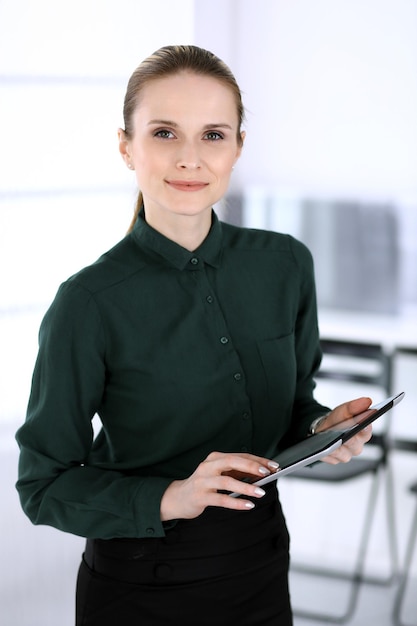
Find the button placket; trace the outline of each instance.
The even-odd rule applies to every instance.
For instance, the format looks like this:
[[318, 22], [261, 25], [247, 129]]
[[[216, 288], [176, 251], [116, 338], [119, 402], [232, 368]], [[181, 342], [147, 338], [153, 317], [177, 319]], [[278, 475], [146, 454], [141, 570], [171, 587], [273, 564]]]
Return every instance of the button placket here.
[[[216, 295], [212, 295], [212, 291], [213, 287], [209, 279], [206, 266], [204, 264], [203, 271], [199, 273], [198, 289], [204, 293], [204, 302], [213, 306], [210, 313], [209, 319], [211, 320], [212, 330], [217, 329], [219, 343], [224, 347], [228, 347], [227, 353], [232, 368], [231, 373], [234, 382], [240, 383], [241, 390], [239, 396], [242, 392], [246, 395], [244, 384], [242, 388], [242, 381], [244, 381], [244, 376], [242, 370], [237, 369], [242, 367], [239, 356], [234, 347], [231, 337], [227, 334], [228, 330], [227, 323], [217, 300]], [[246, 423], [250, 425], [250, 420], [245, 418]], [[192, 263], [194, 258], [189, 261]]]
[[253, 432], [252, 415], [249, 407], [240, 412], [240, 426], [239, 430], [240, 434], [241, 452], [250, 450], [252, 440]]

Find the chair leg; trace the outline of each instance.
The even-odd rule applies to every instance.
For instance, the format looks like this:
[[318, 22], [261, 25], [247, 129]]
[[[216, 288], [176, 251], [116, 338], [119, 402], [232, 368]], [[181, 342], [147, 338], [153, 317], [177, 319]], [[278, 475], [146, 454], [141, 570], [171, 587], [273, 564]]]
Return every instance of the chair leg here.
[[364, 525], [355, 566], [352, 573], [333, 571], [328, 569], [297, 567], [296, 565], [293, 570], [303, 571], [310, 574], [318, 576], [337, 578], [349, 580], [351, 584], [350, 592], [345, 611], [340, 615], [322, 613], [318, 611], [313, 611], [293, 608], [294, 615], [303, 619], [308, 619], [325, 623], [332, 623], [341, 624], [347, 622], [352, 616], [356, 608], [360, 589], [360, 584], [365, 581], [363, 574], [369, 538], [375, 511], [378, 492], [381, 479], [381, 472], [379, 471], [374, 476], [373, 482], [366, 509]]
[[394, 482], [392, 468], [389, 459], [388, 459], [386, 467], [386, 502], [388, 526], [387, 524], [390, 555], [391, 573], [390, 577], [386, 581], [387, 584], [392, 583], [398, 576], [399, 563], [397, 537], [397, 528], [395, 512], [396, 510]]
[[395, 511], [395, 501], [393, 475], [391, 466], [388, 462], [385, 468], [385, 502], [387, 521], [387, 535], [389, 551], [389, 565], [390, 569], [387, 577], [366, 576], [362, 576], [362, 583], [377, 585], [389, 585], [394, 582], [398, 575], [398, 560], [397, 529]]
[[406, 550], [406, 555], [403, 572], [401, 576], [396, 596], [395, 597], [393, 612], [393, 622], [395, 626], [417, 626], [417, 621], [414, 625], [408, 624], [402, 621], [401, 613], [402, 613], [404, 599], [406, 594], [413, 555], [417, 537], [417, 505], [416, 507]]

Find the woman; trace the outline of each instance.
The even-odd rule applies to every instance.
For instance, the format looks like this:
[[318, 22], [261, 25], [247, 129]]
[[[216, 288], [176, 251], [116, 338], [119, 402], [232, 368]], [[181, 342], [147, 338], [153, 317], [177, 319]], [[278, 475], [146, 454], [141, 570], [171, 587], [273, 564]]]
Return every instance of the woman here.
[[[242, 624], [287, 626], [292, 623], [288, 586], [288, 536], [274, 481], [264, 490], [240, 479], [247, 476], [262, 477], [278, 469], [272, 458], [278, 450], [307, 436], [313, 423], [330, 411], [313, 400], [314, 377], [320, 362], [312, 260], [304, 245], [286, 235], [238, 228], [219, 222], [211, 207], [223, 197], [244, 142], [242, 97], [231, 71], [214, 54], [193, 46], [171, 46], [160, 49], [140, 65], [129, 80], [124, 107], [125, 130], [119, 130], [119, 148], [127, 167], [135, 171], [140, 193], [130, 231], [118, 245], [62, 285], [40, 328], [40, 345], [26, 421], [17, 434], [21, 452], [18, 488], [25, 512], [35, 524], [46, 524], [88, 538], [77, 584], [77, 626]], [[329, 413], [319, 428], [328, 427], [370, 406], [369, 397], [347, 402]], [[326, 460], [334, 464], [359, 453], [371, 432], [367, 429]], [[95, 440], [90, 420], [98, 415], [103, 427]]]

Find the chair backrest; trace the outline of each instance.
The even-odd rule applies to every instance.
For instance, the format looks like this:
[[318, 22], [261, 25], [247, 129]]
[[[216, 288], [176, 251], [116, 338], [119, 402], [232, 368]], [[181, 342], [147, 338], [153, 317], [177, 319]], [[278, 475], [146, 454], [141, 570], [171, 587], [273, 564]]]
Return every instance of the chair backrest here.
[[[392, 363], [391, 356], [385, 352], [382, 346], [378, 344], [325, 338], [321, 340], [321, 346], [323, 353], [323, 363], [316, 377], [319, 385], [319, 380], [324, 380], [343, 383], [350, 383], [362, 385], [372, 388], [378, 387], [382, 395], [386, 397], [390, 396], [392, 392]], [[390, 428], [390, 417], [389, 412], [384, 416], [383, 429], [374, 428], [374, 435], [369, 443], [380, 447], [385, 456], [390, 446], [389, 432]]]
[[400, 451], [417, 453], [417, 440], [407, 439], [401, 439], [397, 438], [394, 442], [395, 449]]
[[[387, 395], [390, 395], [392, 386], [392, 368], [390, 355], [386, 354], [381, 345], [353, 341], [326, 339], [322, 339], [320, 343], [323, 352], [323, 356], [329, 355], [337, 357], [341, 357], [335, 367], [329, 368], [324, 362], [316, 377], [319, 378], [325, 378], [333, 380], [337, 380], [360, 383], [381, 387]], [[349, 363], [348, 359], [359, 359], [363, 362], [367, 362], [375, 366], [365, 370], [352, 367], [353, 361]]]

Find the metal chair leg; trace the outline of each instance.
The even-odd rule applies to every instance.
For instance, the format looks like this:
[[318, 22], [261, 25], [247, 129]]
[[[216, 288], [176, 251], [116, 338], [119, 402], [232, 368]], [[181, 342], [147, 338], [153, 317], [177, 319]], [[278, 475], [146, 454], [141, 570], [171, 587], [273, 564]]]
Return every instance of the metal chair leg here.
[[417, 537], [417, 505], [416, 507], [406, 551], [406, 555], [403, 572], [401, 576], [399, 585], [394, 603], [393, 614], [393, 622], [395, 626], [417, 626], [417, 621], [412, 624], [403, 623], [401, 614], [403, 608], [403, 604], [408, 586], [412, 560], [415, 548]]
[[[381, 470], [374, 477], [370, 495], [367, 504], [365, 519], [356, 562], [352, 572], [348, 573], [316, 568], [300, 567], [294, 566], [293, 571], [301, 571], [318, 576], [329, 577], [348, 580], [352, 583], [345, 611], [338, 615], [323, 613], [319, 611], [313, 611], [293, 608], [293, 612], [296, 617], [327, 623], [344, 624], [351, 618], [356, 609], [361, 583], [382, 584], [390, 584], [397, 572], [397, 555], [392, 483], [389, 477], [386, 486], [386, 496], [388, 511], [388, 538], [390, 546], [390, 562], [391, 570], [388, 579], [381, 579], [365, 577], [363, 573], [370, 534], [375, 515], [376, 503], [382, 476]], [[389, 471], [386, 466], [385, 472]]]

